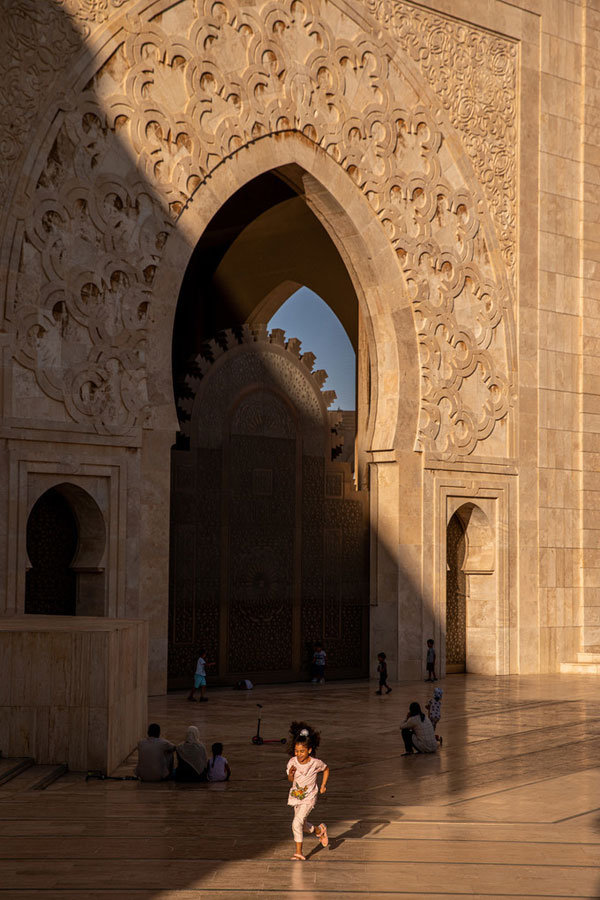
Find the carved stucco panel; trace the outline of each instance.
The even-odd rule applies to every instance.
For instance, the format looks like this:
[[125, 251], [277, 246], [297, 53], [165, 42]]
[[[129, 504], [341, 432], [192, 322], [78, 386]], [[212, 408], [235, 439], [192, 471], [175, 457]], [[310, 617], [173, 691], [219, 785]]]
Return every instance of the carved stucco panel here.
[[[238, 338], [230, 329], [222, 335], [223, 345], [211, 342], [213, 360], [198, 355], [194, 368], [195, 372], [186, 377], [188, 396], [179, 399], [179, 413], [182, 432], [189, 437], [191, 447], [220, 448], [224, 439], [224, 425], [236, 434], [251, 434], [260, 432], [263, 436], [295, 438], [297, 432], [302, 437], [304, 452], [314, 456], [331, 455], [332, 443], [339, 440], [332, 430], [337, 414], [327, 410], [335, 398], [335, 392], [320, 390], [327, 375], [323, 370], [313, 371], [314, 353], [299, 354], [300, 343], [295, 337], [286, 341], [282, 329], [275, 329], [270, 333], [260, 326], [255, 330], [246, 329]], [[296, 424], [280, 395], [288, 397], [296, 412]], [[244, 396], [251, 386], [253, 392]]]
[[152, 283], [168, 233], [187, 204], [201, 197], [202, 184], [215, 167], [240, 148], [268, 134], [299, 132], [335, 159], [369, 200], [397, 255], [414, 308], [421, 352], [422, 412], [419, 430], [419, 447], [453, 457], [471, 453], [494, 435], [494, 446], [484, 450], [508, 455], [506, 432], [495, 429], [507, 416], [512, 402], [508, 283], [493, 259], [494, 230], [477, 193], [461, 174], [445, 140], [435, 109], [429, 108], [374, 39], [339, 9], [308, 2], [262, 3], [253, 8], [189, 1], [173, 7], [151, 23], [129, 19], [129, 34], [68, 111], [40, 179], [25, 231], [13, 318], [18, 331], [17, 361], [32, 371], [48, 396], [64, 403], [71, 418], [110, 433], [125, 433], [149, 420], [145, 384], [145, 337], [152, 318]]
[[517, 42], [400, 0], [366, 0], [366, 4], [375, 18], [389, 30], [400, 47], [417, 64], [446, 111], [453, 125], [459, 133], [482, 186], [491, 210], [504, 261], [514, 279], [516, 262], [517, 178], [517, 135], [519, 46]]

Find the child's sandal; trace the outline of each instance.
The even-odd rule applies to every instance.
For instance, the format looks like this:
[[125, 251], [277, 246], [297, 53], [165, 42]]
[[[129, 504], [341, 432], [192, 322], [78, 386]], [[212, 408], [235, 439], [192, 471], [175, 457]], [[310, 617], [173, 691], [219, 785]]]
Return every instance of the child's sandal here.
[[320, 842], [323, 847], [327, 847], [329, 843], [327, 828], [325, 824], [321, 823], [318, 827], [321, 832], [316, 834]]
[[305, 861], [306, 857], [299, 853], [295, 853], [294, 855], [289, 858], [292, 860]]

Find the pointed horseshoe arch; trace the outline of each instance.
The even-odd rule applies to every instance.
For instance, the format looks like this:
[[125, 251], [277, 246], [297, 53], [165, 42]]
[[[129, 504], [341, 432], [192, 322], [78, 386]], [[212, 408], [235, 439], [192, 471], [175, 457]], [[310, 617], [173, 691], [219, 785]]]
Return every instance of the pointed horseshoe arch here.
[[[167, 298], [158, 286], [173, 278], [174, 234], [194, 245], [204, 211], [224, 195], [217, 182], [243, 184], [256, 171], [296, 162], [319, 183], [306, 192], [316, 206], [329, 207], [329, 229], [334, 239], [345, 235], [340, 213], [369, 223], [361, 233], [367, 243], [382, 248], [368, 259], [380, 285], [379, 298], [368, 297], [363, 279], [364, 317], [378, 355], [374, 385], [386, 380], [385, 412], [379, 403], [371, 432], [376, 445], [391, 446], [398, 429], [400, 387], [390, 371], [405, 373], [397, 352], [398, 318], [412, 309], [412, 343], [418, 345], [419, 384], [416, 393], [419, 412], [412, 436], [415, 447], [450, 459], [475, 453], [510, 457], [514, 438], [510, 422], [514, 366], [510, 281], [483, 192], [441, 107], [407, 55], [400, 55], [380, 35], [371, 34], [349, 5], [322, 10], [318, 3], [296, 0], [245, 7], [236, 2], [160, 3], [160, 16], [131, 20], [113, 39], [114, 53], [95, 73], [75, 105], [61, 116], [54, 144], [41, 173], [25, 229], [25, 240], [40, 263], [19, 274], [19, 296], [30, 296], [26, 281], [43, 277], [40, 306], [14, 309], [19, 335], [17, 363], [33, 371], [42, 390], [52, 401], [64, 404], [71, 419], [105, 433], [122, 434], [154, 421], [156, 369], [144, 356], [143, 343], [158, 344], [155, 325]], [[66, 322], [80, 326], [88, 351], [70, 366], [58, 364]], [[339, 177], [318, 177], [323, 155], [339, 169]], [[93, 266], [86, 267], [91, 240], [100, 247]], [[325, 191], [336, 197], [337, 212], [322, 198]], [[381, 291], [381, 257], [388, 290]]]

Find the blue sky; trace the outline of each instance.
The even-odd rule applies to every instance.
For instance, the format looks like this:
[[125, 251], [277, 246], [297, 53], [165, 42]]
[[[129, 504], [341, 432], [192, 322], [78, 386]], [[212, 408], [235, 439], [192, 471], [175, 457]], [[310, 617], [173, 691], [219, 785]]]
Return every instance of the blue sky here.
[[336, 390], [337, 400], [332, 404], [331, 409], [355, 409], [355, 354], [351, 343], [339, 319], [318, 295], [306, 287], [302, 287], [289, 298], [272, 318], [268, 324], [269, 329], [280, 328], [285, 330], [287, 338], [295, 337], [302, 341], [302, 352], [313, 352], [316, 357], [314, 369], [325, 369], [329, 376], [323, 388], [327, 390]]

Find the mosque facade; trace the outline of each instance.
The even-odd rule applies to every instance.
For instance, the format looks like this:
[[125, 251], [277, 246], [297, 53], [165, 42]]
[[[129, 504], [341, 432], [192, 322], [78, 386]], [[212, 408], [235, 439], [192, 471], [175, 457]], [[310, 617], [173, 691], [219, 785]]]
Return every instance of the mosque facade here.
[[[481, 5], [460, 0], [57, 0], [4, 0], [2, 14], [0, 153], [1, 438], [0, 443], [0, 614], [147, 621], [149, 690], [156, 694], [184, 683], [200, 650], [212, 654], [217, 682], [303, 678], [315, 640], [327, 645], [333, 677], [366, 676], [378, 651], [385, 650], [391, 678], [421, 677], [427, 638], [435, 639], [440, 670], [495, 675], [559, 672], [591, 664], [600, 649], [600, 94], [600, 4], [595, 0], [494, 0]], [[340, 416], [310, 347], [265, 325], [284, 301], [303, 284], [315, 290], [336, 313], [353, 343], [357, 360], [357, 415]]]

